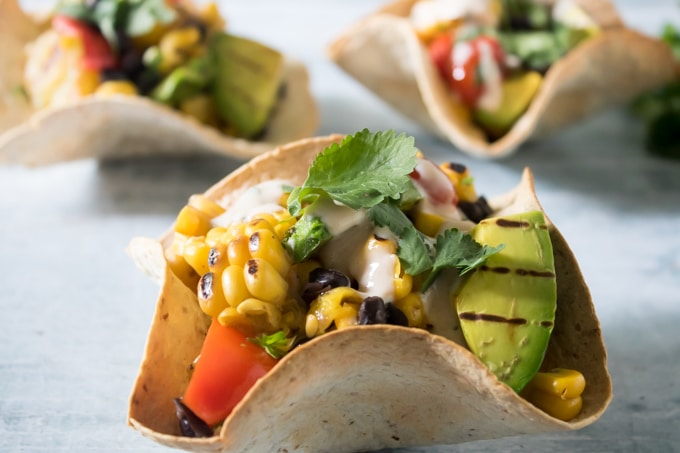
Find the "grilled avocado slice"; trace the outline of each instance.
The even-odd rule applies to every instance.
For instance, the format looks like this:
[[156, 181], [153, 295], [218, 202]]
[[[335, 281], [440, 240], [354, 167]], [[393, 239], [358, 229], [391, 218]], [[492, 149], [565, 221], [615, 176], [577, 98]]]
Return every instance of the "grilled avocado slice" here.
[[235, 135], [246, 138], [253, 138], [262, 132], [276, 103], [284, 66], [284, 58], [282, 54], [264, 45], [248, 39], [224, 33], [218, 33], [211, 37], [209, 45], [216, 71], [213, 87], [213, 93], [218, 113]]
[[496, 246], [502, 243], [506, 247], [498, 253], [489, 257], [486, 263], [467, 278], [454, 296], [454, 302], [463, 334], [470, 350], [501, 380], [519, 393], [540, 368], [554, 324], [556, 305], [556, 279], [552, 246], [543, 214], [539, 211], [531, 211], [522, 214], [484, 219], [471, 232], [472, 237], [482, 245]]

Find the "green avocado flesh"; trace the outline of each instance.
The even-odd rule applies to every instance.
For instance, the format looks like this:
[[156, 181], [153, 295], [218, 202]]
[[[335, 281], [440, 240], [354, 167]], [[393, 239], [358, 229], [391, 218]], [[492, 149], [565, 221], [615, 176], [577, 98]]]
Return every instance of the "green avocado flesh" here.
[[454, 303], [460, 322], [461, 328], [469, 348], [499, 379], [518, 392], [529, 382], [540, 368], [554, 324], [556, 305], [556, 282], [553, 252], [548, 230], [543, 215], [539, 210], [525, 213], [482, 220], [471, 232], [472, 237], [482, 245], [496, 246], [505, 243], [504, 249], [488, 258], [487, 263], [471, 274], [454, 295]]
[[478, 108], [473, 111], [473, 116], [476, 123], [480, 126], [493, 138], [498, 138], [502, 136], [511, 129], [514, 124], [526, 110], [540, 87], [542, 82], [542, 76], [537, 72], [533, 71], [529, 71], [518, 75], [515, 75], [503, 81], [502, 86], [502, 100], [500, 105], [495, 110], [489, 110]]
[[276, 102], [282, 75], [284, 60], [282, 54], [270, 48], [251, 40], [227, 34], [221, 33], [213, 37], [209, 47], [216, 65], [213, 92], [217, 110], [222, 118], [233, 128], [236, 135], [248, 138], [255, 136], [262, 131]]

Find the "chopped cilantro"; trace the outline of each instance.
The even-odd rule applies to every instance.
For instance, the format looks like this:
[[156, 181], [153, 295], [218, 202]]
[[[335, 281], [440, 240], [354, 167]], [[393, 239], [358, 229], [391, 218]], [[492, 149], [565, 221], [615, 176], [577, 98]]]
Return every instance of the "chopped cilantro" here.
[[294, 262], [300, 262], [307, 259], [320, 247], [333, 237], [332, 236], [323, 222], [319, 217], [307, 216], [302, 216], [288, 232], [282, 243], [291, 256]]
[[294, 342], [293, 339], [288, 339], [283, 331], [280, 331], [273, 334], [269, 335], [263, 333], [254, 338], [248, 338], [249, 341], [261, 347], [270, 355], [276, 359], [280, 359], [289, 352], [292, 347]]
[[445, 231], [443, 235], [439, 235], [434, 246], [436, 253], [431, 271], [421, 288], [423, 292], [434, 282], [440, 271], [446, 268], [455, 268], [459, 269], [459, 275], [463, 275], [468, 272], [482, 265], [488, 257], [500, 251], [504, 248], [503, 244], [495, 247], [491, 247], [477, 243], [470, 235], [462, 232], [455, 228], [452, 228]]
[[303, 202], [311, 202], [321, 194], [327, 194], [335, 201], [355, 209], [373, 207], [387, 198], [398, 199], [412, 183], [409, 176], [417, 163], [417, 152], [413, 137], [407, 137], [403, 134], [397, 136], [393, 130], [373, 133], [365, 129], [351, 136], [347, 136], [340, 144], [332, 144], [316, 157], [309, 170], [307, 179], [301, 186], [293, 190], [288, 199], [288, 208], [291, 214], [296, 216], [300, 214]]

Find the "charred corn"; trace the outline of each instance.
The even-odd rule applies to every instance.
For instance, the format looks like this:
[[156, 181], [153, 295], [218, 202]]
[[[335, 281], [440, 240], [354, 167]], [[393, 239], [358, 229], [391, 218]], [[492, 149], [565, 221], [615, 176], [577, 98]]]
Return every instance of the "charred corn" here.
[[526, 399], [539, 408], [550, 415], [561, 420], [567, 421], [572, 419], [580, 413], [583, 404], [581, 396], [586, 386], [585, 378], [581, 373], [575, 370], [558, 368], [548, 372], [539, 372], [528, 385], [524, 392]]

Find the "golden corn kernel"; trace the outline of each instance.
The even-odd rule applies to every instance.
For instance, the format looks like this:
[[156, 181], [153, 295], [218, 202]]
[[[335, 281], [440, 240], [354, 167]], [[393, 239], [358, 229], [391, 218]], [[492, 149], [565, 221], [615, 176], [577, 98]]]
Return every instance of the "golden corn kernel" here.
[[225, 212], [225, 208], [224, 208], [214, 201], [210, 199], [204, 195], [200, 194], [194, 194], [189, 197], [188, 204], [189, 205], [206, 214], [208, 217], [213, 218], [218, 216]]
[[248, 298], [240, 303], [236, 309], [239, 314], [251, 317], [260, 317], [266, 326], [265, 331], [268, 333], [272, 333], [279, 330], [282, 324], [282, 316], [280, 310], [274, 304], [254, 298]]
[[443, 223], [444, 219], [438, 215], [432, 213], [424, 212], [421, 210], [415, 210], [414, 219], [414, 225], [416, 229], [420, 231], [426, 235], [431, 237], [435, 237], [439, 231]]
[[[227, 251], [228, 247], [227, 244], [219, 243], [214, 246], [210, 247], [208, 258], [208, 267], [210, 271], [221, 274], [224, 269], [229, 266], [228, 254]], [[207, 240], [206, 243], [207, 246]]]
[[407, 295], [406, 297], [398, 299], [394, 302], [395, 306], [401, 310], [409, 321], [409, 327], [414, 327], [421, 328], [425, 326], [425, 319], [423, 302], [419, 294], [414, 292]]
[[473, 179], [470, 174], [468, 168], [461, 164], [451, 163], [443, 163], [439, 166], [452, 182], [457, 195], [460, 201], [473, 202], [477, 201], [478, 197], [475, 188]]
[[196, 271], [188, 264], [183, 255], [184, 251], [184, 242], [188, 239], [184, 236], [176, 233], [172, 243], [165, 251], [166, 260], [172, 272], [189, 288], [196, 288], [200, 277]]
[[198, 296], [199, 304], [203, 312], [212, 317], [217, 317], [228, 305], [224, 296], [221, 279], [212, 272], [208, 272], [201, 277], [198, 284]]
[[208, 232], [211, 226], [211, 220], [209, 216], [193, 207], [186, 204], [180, 211], [177, 217], [174, 228], [176, 232], [189, 236], [203, 236]]
[[394, 281], [394, 299], [398, 300], [408, 296], [411, 292], [413, 284], [413, 280], [411, 275], [407, 274], [400, 276], [396, 275]]
[[297, 284], [297, 292], [300, 293], [305, 286], [309, 281], [309, 275], [311, 271], [317, 268], [321, 267], [320, 263], [314, 260], [307, 260], [299, 263], [294, 264], [292, 267], [296, 278]]
[[243, 267], [246, 263], [246, 262], [252, 258], [249, 251], [249, 237], [243, 234], [240, 234], [230, 241], [227, 249], [230, 264], [237, 265]]
[[238, 312], [235, 307], [227, 307], [218, 314], [217, 319], [221, 325], [235, 328], [247, 335], [254, 336], [262, 332], [260, 331], [254, 323], [255, 320], [247, 317], [239, 313]]
[[187, 262], [199, 275], [203, 275], [209, 271], [209, 256], [211, 247], [205, 243], [205, 238], [202, 236], [191, 236], [185, 242], [183, 248], [183, 254], [184, 258]]
[[230, 306], [235, 307], [244, 300], [252, 296], [251, 295], [245, 283], [243, 268], [243, 266], [233, 265], [229, 265], [223, 272], [221, 276], [222, 280], [222, 287], [226, 301]]
[[279, 303], [285, 299], [288, 289], [288, 283], [276, 270], [268, 261], [260, 258], [255, 258], [247, 261], [243, 269], [244, 279], [249, 292], [256, 298], [275, 303]]
[[319, 329], [319, 321], [317, 317], [313, 314], [307, 314], [305, 321], [305, 333], [308, 338], [312, 338], [322, 333]]
[[137, 95], [138, 93], [136, 86], [132, 82], [124, 80], [112, 80], [101, 83], [94, 91], [94, 95], [104, 97], [118, 95]]
[[272, 223], [265, 219], [260, 217], [256, 217], [249, 221], [245, 226], [244, 235], [250, 236], [254, 233], [259, 230], [267, 230], [273, 232], [274, 230]]
[[550, 393], [534, 389], [527, 395], [527, 400], [548, 414], [558, 419], [565, 421], [571, 420], [579, 414], [582, 408], [582, 399], [580, 395], [572, 398], [563, 398]]
[[159, 43], [159, 47], [161, 55], [160, 70], [162, 73], [166, 73], [186, 62], [193, 55], [195, 48], [199, 46], [201, 38], [200, 31], [194, 27], [185, 27], [172, 30], [165, 34], [161, 39]]
[[557, 368], [547, 372], [538, 372], [529, 384], [532, 389], [543, 391], [564, 399], [573, 398], [581, 395], [585, 388], [586, 383], [585, 378], [581, 373], [575, 370], [561, 368]]
[[262, 229], [254, 232], [249, 239], [249, 249], [250, 255], [254, 258], [262, 258], [272, 265], [280, 275], [285, 277], [290, 269], [292, 261], [288, 254], [283, 247], [282, 243], [273, 232], [269, 230]]
[[218, 227], [220, 226], [211, 228], [206, 234], [205, 237], [205, 241], [209, 246], [214, 247], [222, 243], [226, 244], [229, 242], [228, 233], [228, 229], [224, 227]]
[[202, 8], [199, 14], [202, 21], [211, 29], [216, 30], [220, 30], [224, 29], [225, 25], [225, 21], [221, 15], [218, 7], [215, 2], [209, 2]]

